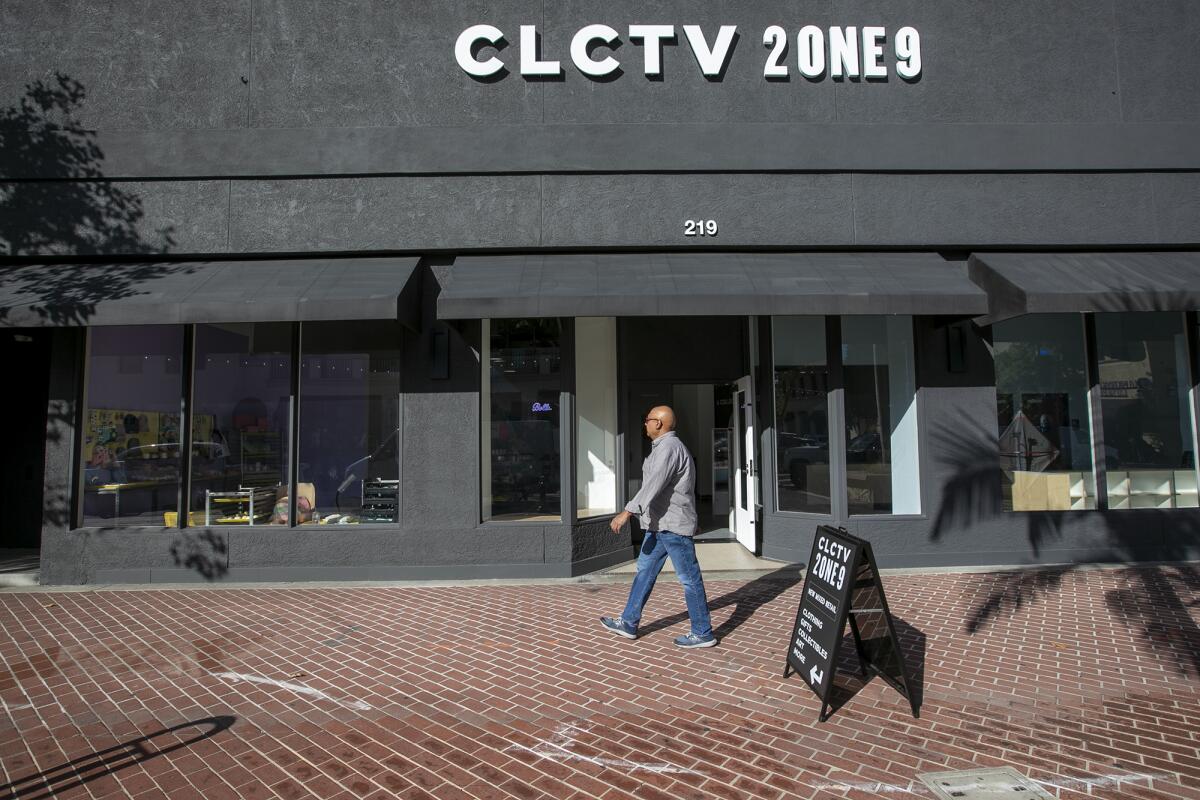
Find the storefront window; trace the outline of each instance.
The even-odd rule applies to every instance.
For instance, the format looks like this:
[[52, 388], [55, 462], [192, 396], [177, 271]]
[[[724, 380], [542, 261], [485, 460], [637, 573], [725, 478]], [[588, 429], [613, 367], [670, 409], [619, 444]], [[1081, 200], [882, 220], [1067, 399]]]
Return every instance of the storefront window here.
[[576, 445], [577, 514], [579, 518], [615, 513], [617, 501], [616, 456], [617, 411], [616, 325], [615, 318], [578, 318], [575, 323], [576, 403], [577, 420]]
[[1104, 313], [1095, 315], [1097, 356], [1103, 423], [1108, 502], [1113, 509], [1196, 507], [1195, 460], [1188, 399], [1188, 356], [1183, 314], [1155, 312], [1151, 313]]
[[481, 441], [483, 473], [482, 477], [483, 513], [484, 519], [548, 521], [561, 519], [560, 465], [560, 403], [563, 386], [561, 366], [562, 323], [557, 319], [486, 319], [483, 332], [483, 357], [482, 405], [485, 419]]
[[184, 329], [180, 326], [94, 327], [90, 332], [86, 405], [83, 416], [82, 461], [82, 517], [84, 526], [175, 526], [181, 476], [180, 423]]
[[843, 370], [845, 394], [845, 434], [848, 510], [850, 514], [920, 514], [920, 493], [914, 351], [911, 316], [845, 316], [841, 321]]
[[1063, 510], [1095, 508], [1095, 493], [1083, 318], [1072, 314], [1028, 315], [996, 324], [992, 327], [997, 394], [997, 416], [1005, 509], [1019, 511]]
[[243, 525], [288, 524], [288, 446], [292, 324], [286, 323], [251, 323], [243, 324], [202, 324], [195, 327], [195, 342], [192, 427], [191, 525]]
[[400, 350], [401, 333], [396, 322], [375, 321], [350, 324], [338, 322], [305, 323], [302, 332], [302, 355], [300, 369], [299, 464], [297, 494], [297, 512], [299, 524], [389, 523], [398, 521]]
[[775, 317], [773, 323], [777, 488], [779, 510], [831, 514], [828, 404], [829, 374], [826, 353], [825, 318], [817, 316], [803, 317]]

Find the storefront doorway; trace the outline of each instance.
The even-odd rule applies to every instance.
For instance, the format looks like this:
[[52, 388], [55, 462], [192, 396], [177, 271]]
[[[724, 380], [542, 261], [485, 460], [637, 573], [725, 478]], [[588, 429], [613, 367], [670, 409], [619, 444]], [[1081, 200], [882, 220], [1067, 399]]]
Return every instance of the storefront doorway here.
[[10, 375], [20, 377], [20, 388], [10, 393], [10, 425], [7, 430], [10, 448], [4, 458], [0, 460], [5, 498], [4, 524], [0, 526], [0, 549], [10, 558], [27, 558], [40, 547], [43, 518], [43, 497], [50, 357], [50, 329], [9, 329], [0, 336], [0, 357]]
[[659, 404], [671, 405], [677, 413], [677, 434], [692, 453], [696, 464], [696, 489], [700, 524], [699, 541], [737, 541], [752, 553], [759, 549], [755, 520], [758, 496], [752, 380], [750, 376], [749, 323], [746, 317], [670, 317], [621, 319], [620, 370], [623, 384], [626, 497], [632, 497], [640, 487], [642, 462], [650, 453], [650, 444], [643, 434], [642, 420], [649, 409]]

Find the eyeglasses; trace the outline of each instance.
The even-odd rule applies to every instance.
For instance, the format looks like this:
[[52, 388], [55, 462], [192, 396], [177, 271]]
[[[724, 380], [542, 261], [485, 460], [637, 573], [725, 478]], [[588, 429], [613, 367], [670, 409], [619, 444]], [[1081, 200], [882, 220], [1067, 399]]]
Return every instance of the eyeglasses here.
[[651, 422], [656, 422], [661, 426], [663, 420], [655, 418], [645, 418], [643, 421], [644, 424], [647, 424]]

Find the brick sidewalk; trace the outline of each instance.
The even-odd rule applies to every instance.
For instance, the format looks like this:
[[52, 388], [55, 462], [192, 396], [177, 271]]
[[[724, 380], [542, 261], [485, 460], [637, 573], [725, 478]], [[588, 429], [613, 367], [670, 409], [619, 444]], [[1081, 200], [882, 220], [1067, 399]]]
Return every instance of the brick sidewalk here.
[[887, 576], [884, 583], [912, 660], [923, 664], [924, 705], [917, 721], [899, 694], [874, 680], [825, 724], [816, 723], [819, 704], [798, 677], [780, 680], [800, 585], [786, 581], [718, 582], [709, 585], [720, 648], [683, 652], [670, 639], [687, 628], [680, 587], [668, 578], [659, 584], [643, 622], [644, 638], [632, 643], [601, 631], [597, 616], [621, 610], [628, 585], [573, 585], [0, 593], [0, 702], [1, 797], [59, 797], [448, 798], [932, 797], [916, 774], [982, 766], [1013, 765], [1058, 797], [1200, 797], [1200, 571], [1191, 566], [1004, 574]]

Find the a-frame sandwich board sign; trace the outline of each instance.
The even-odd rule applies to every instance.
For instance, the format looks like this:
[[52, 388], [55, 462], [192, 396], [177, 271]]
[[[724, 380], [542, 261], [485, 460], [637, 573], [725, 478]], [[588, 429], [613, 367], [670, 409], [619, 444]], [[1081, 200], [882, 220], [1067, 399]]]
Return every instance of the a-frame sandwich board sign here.
[[792, 671], [798, 672], [822, 702], [819, 720], [825, 722], [834, 710], [838, 656], [847, 620], [850, 626], [863, 675], [875, 674], [909, 700], [914, 717], [919, 717], [918, 701], [899, 643], [870, 543], [848, 533], [845, 529], [822, 525], [817, 528], [803, 585], [801, 598], [788, 649], [783, 677], [787, 678]]

